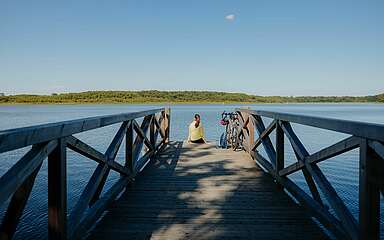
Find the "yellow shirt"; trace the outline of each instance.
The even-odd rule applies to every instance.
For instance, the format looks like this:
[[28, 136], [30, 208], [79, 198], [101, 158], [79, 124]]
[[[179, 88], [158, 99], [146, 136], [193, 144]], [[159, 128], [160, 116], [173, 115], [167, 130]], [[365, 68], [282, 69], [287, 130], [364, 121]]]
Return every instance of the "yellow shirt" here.
[[188, 140], [191, 141], [199, 140], [200, 139], [204, 139], [204, 129], [201, 122], [197, 128], [195, 126], [195, 121], [193, 121], [189, 126], [189, 135]]

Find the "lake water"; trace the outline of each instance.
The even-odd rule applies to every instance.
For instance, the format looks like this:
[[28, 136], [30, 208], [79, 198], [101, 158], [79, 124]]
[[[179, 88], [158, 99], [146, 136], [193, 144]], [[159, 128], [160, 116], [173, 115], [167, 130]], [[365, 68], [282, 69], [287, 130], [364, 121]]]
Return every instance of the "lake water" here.
[[[13, 106], [0, 106], [0, 130], [45, 123], [69, 120], [86, 117], [137, 111], [161, 107], [157, 105], [15, 105]], [[384, 105], [375, 104], [267, 104], [265, 105], [248, 105], [251, 109], [276, 111], [317, 116], [378, 123], [384, 124]], [[320, 167], [354, 215], [358, 217], [358, 150], [354, 150], [320, 163]], [[171, 105], [171, 140], [182, 140], [187, 138], [187, 126], [192, 120], [194, 113], [200, 113], [205, 129], [207, 139], [213, 142], [217, 142], [220, 135], [223, 131], [223, 127], [219, 125], [220, 115], [223, 110], [231, 111], [240, 105]], [[15, 239], [47, 238], [47, 161], [45, 161], [37, 177], [33, 190], [16, 234]], [[71, 210], [92, 173], [96, 167], [97, 163], [68, 150], [68, 210]], [[293, 128], [310, 153], [317, 151], [346, 137], [348, 135], [293, 124]], [[119, 126], [114, 125], [75, 135], [98, 150], [104, 152], [113, 137]], [[22, 149], [1, 154], [0, 176], [4, 174], [29, 148]], [[293, 152], [286, 139], [286, 166], [295, 161]], [[301, 172], [293, 174], [290, 178], [300, 185], [308, 192]], [[108, 178], [106, 190], [118, 178], [118, 174], [112, 173]], [[122, 162], [125, 154], [121, 150], [117, 157], [117, 161]], [[5, 206], [0, 207], [0, 217], [4, 214]], [[269, 123], [270, 119], [265, 119], [265, 125]], [[381, 198], [382, 214], [384, 203]], [[265, 155], [261, 147], [260, 152]], [[272, 140], [274, 143], [274, 137], [272, 133]], [[381, 229], [384, 225], [382, 219]]]

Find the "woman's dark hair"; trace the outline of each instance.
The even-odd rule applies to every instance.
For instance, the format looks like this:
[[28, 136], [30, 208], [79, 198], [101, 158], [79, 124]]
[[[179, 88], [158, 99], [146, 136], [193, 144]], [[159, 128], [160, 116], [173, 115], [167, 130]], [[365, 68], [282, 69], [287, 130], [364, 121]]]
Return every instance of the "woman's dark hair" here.
[[[195, 119], [199, 118], [200, 120], [200, 115], [199, 114], [195, 114], [195, 117], [194, 115]], [[199, 122], [196, 121], [195, 123], [195, 127], [196, 129], [199, 125]]]

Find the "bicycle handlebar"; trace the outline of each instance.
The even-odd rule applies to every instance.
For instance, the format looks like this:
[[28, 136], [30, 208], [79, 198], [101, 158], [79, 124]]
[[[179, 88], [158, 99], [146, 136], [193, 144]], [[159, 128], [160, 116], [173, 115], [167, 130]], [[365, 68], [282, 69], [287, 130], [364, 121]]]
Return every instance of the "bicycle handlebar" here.
[[230, 112], [228, 113], [224, 111], [223, 111], [222, 115], [221, 113], [222, 117], [227, 116], [231, 116], [229, 117], [236, 116], [239, 114], [235, 112]]

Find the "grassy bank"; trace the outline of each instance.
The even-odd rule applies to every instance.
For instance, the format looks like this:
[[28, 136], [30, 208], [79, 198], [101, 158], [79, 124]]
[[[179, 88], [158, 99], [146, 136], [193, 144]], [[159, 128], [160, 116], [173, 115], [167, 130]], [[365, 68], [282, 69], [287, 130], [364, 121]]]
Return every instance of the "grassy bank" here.
[[378, 103], [384, 103], [384, 94], [354, 97], [355, 96], [305, 96], [295, 97], [273, 96], [260, 96], [241, 93], [211, 92], [213, 91], [160, 91], [153, 90], [149, 91], [92, 91], [76, 93], [69, 93], [46, 95], [20, 95], [0, 96], [0, 104], [71, 104], [94, 103], [124, 103], [128, 104], [151, 103], [339, 103], [343, 102]]

